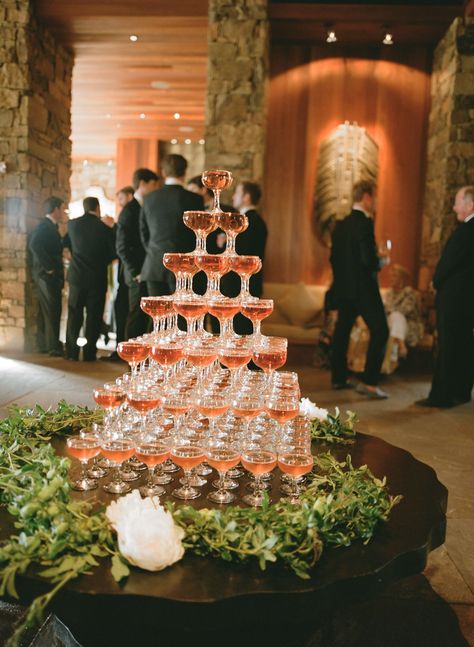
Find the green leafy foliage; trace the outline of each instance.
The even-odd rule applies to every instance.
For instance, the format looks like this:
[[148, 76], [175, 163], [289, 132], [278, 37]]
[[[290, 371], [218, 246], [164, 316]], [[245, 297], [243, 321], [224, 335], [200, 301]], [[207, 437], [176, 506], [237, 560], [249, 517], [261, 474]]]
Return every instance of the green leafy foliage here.
[[334, 414], [329, 413], [326, 420], [313, 419], [311, 425], [311, 435], [312, 439], [331, 444], [350, 444], [354, 442], [355, 436], [355, 425], [358, 420], [356, 414], [351, 411], [346, 411], [346, 419], [343, 421], [339, 410], [336, 406]]
[[[9, 418], [0, 421], [0, 499], [12, 517], [17, 532], [0, 546], [0, 596], [17, 597], [15, 578], [31, 568], [54, 586], [49, 592], [36, 598], [29, 608], [26, 617], [10, 639], [8, 645], [17, 645], [25, 629], [41, 622], [46, 607], [60, 589], [72, 579], [90, 573], [103, 557], [111, 557], [111, 573], [118, 583], [130, 574], [129, 566], [121, 555], [103, 509], [94, 509], [90, 503], [71, 500], [68, 481], [69, 459], [57, 455], [48, 441], [53, 435], [74, 433], [102, 418], [100, 413], [61, 402], [56, 410], [12, 408]], [[400, 500], [388, 494], [385, 481], [377, 479], [366, 466], [354, 468], [349, 456], [340, 463], [329, 453], [317, 455], [309, 485], [299, 506], [280, 502], [270, 506], [268, 499], [260, 510], [231, 506], [221, 509], [196, 510], [189, 506], [168, 505], [176, 522], [185, 529], [184, 546], [197, 555], [216, 557], [230, 562], [257, 562], [263, 571], [269, 562], [282, 562], [302, 578], [310, 578], [310, 571], [320, 557], [324, 546], [346, 546], [356, 539], [369, 541], [378, 522], [387, 519], [393, 506]], [[329, 430], [319, 431], [317, 437], [326, 441], [330, 438], [346, 441], [354, 435], [355, 414], [348, 412], [348, 419], [342, 424], [337, 409]]]

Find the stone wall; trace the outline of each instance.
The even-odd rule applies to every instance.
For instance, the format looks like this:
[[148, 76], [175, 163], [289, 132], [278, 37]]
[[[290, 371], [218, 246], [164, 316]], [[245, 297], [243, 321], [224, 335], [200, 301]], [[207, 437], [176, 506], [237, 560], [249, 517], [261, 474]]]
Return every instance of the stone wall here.
[[438, 260], [444, 244], [457, 223], [452, 208], [456, 191], [465, 184], [474, 184], [474, 18], [464, 19], [457, 18], [453, 23], [437, 47], [434, 54], [431, 90], [432, 103], [429, 122], [426, 187], [423, 218], [421, 280], [424, 275], [430, 275]]
[[233, 172], [237, 181], [248, 180], [262, 181], [264, 158], [266, 112], [266, 89], [268, 74], [268, 33], [267, 0], [209, 0], [208, 57], [208, 81], [205, 144], [206, 168], [224, 168]]
[[36, 304], [27, 264], [27, 235], [40, 219], [42, 202], [50, 195], [58, 195], [68, 200], [71, 150], [70, 133], [71, 84], [73, 56], [56, 43], [48, 31], [36, 23], [30, 0], [2, 0], [0, 11], [0, 104], [2, 108], [0, 115], [0, 156], [7, 164], [7, 172], [0, 176], [0, 349], [31, 348], [35, 326]]

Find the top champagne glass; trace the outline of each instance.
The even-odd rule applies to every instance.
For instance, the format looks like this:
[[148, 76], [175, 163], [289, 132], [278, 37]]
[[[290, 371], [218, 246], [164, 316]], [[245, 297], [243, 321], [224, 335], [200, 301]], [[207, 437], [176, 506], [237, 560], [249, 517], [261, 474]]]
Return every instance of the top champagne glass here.
[[223, 211], [220, 206], [220, 193], [231, 186], [233, 181], [233, 177], [231, 172], [224, 170], [207, 170], [202, 173], [202, 182], [205, 187], [212, 190], [214, 194], [214, 206], [212, 212], [215, 213]]
[[202, 211], [185, 211], [183, 215], [184, 224], [189, 228], [193, 230], [196, 236], [196, 247], [193, 254], [207, 253], [206, 244], [206, 239], [209, 234], [217, 228], [216, 214], [212, 212]]

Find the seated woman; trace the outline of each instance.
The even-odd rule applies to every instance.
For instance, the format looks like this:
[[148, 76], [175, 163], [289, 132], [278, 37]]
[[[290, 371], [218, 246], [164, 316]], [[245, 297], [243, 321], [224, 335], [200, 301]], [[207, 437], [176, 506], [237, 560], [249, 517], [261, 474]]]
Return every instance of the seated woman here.
[[400, 265], [395, 264], [390, 267], [390, 281], [391, 285], [382, 296], [386, 312], [389, 329], [389, 337], [382, 372], [391, 374], [398, 364], [398, 359], [406, 357], [408, 352], [408, 346], [413, 347], [417, 345], [423, 336], [423, 326], [421, 318], [418, 295], [414, 288], [408, 285], [409, 276], [407, 270]]

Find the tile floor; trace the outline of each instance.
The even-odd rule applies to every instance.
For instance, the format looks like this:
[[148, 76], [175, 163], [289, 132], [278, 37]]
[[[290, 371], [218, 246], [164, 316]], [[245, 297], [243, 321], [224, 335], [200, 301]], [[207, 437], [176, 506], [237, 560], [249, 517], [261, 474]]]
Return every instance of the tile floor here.
[[[293, 366], [299, 373], [302, 393], [323, 407], [351, 408], [358, 413], [360, 431], [378, 436], [411, 452], [418, 459], [432, 466], [449, 491], [447, 536], [446, 543], [431, 554], [425, 574], [434, 590], [451, 605], [459, 618], [461, 629], [469, 644], [474, 645], [474, 472], [474, 402], [449, 410], [422, 409], [412, 405], [415, 400], [427, 395], [430, 375], [408, 374], [391, 376], [384, 385], [391, 397], [385, 401], [371, 401], [353, 392], [329, 390], [329, 373], [306, 366]], [[55, 405], [60, 398], [80, 404], [93, 405], [91, 390], [93, 386], [113, 379], [123, 371], [122, 366], [99, 361], [93, 364], [68, 362], [35, 354], [0, 355], [0, 415], [5, 415], [8, 404], [30, 405], [36, 403], [46, 406]]]

